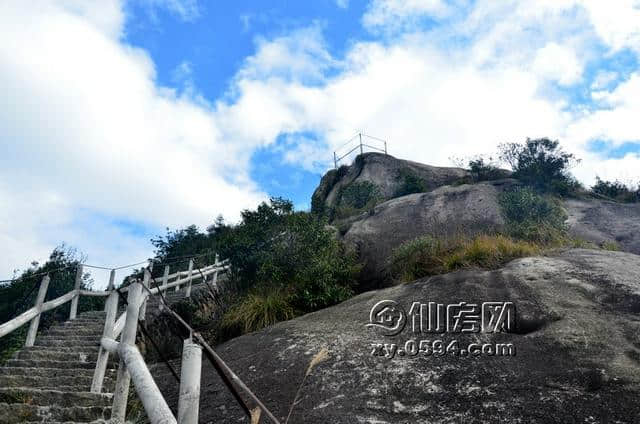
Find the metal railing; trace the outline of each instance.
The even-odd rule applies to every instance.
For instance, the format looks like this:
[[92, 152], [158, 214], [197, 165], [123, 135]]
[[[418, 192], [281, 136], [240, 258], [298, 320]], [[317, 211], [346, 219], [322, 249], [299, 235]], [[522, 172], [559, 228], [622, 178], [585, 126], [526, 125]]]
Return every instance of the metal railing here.
[[[357, 139], [358, 143], [347, 152], [340, 156], [339, 157], [337, 151], [334, 151], [333, 155], [334, 157], [334, 166], [336, 170], [338, 168], [338, 164], [341, 160], [345, 158], [355, 151], [359, 149], [359, 154], [364, 154], [364, 148], [366, 147], [375, 151], [381, 152], [387, 155], [387, 141], [379, 138], [375, 137], [359, 132], [344, 144], [338, 150], [342, 149], [350, 145], [353, 141]], [[373, 146], [369, 144], [363, 142], [363, 137], [379, 142], [383, 143], [383, 147]]]

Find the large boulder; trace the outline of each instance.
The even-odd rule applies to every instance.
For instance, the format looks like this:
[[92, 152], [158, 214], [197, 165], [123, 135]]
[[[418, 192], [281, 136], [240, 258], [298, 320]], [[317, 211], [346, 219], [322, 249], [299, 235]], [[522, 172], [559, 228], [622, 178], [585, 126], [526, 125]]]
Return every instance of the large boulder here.
[[613, 242], [622, 250], [640, 254], [640, 203], [628, 204], [596, 199], [586, 200], [569, 200], [564, 203], [569, 216], [568, 223], [574, 236], [599, 245], [608, 242]]
[[517, 184], [515, 180], [508, 179], [497, 181], [441, 187], [430, 192], [413, 194], [392, 199], [376, 206], [372, 212], [353, 217], [343, 237], [344, 242], [355, 250], [364, 266], [361, 275], [361, 283], [366, 287], [378, 287], [381, 283], [389, 281], [388, 269], [389, 259], [393, 250], [404, 242], [426, 234], [437, 236], [449, 236], [458, 234], [469, 236], [477, 233], [500, 230], [504, 224], [498, 200], [499, 193]]
[[351, 165], [327, 172], [314, 192], [312, 198], [312, 207], [317, 212], [322, 212], [338, 205], [341, 189], [354, 183], [363, 182], [368, 182], [376, 186], [382, 199], [389, 199], [396, 196], [404, 181], [404, 176], [410, 176], [420, 181], [426, 191], [432, 190], [438, 187], [456, 182], [469, 176], [469, 171], [460, 168], [432, 166], [410, 161], [398, 159], [389, 155], [378, 153], [365, 153], [358, 156]]
[[[548, 256], [519, 259], [496, 271], [461, 271], [359, 295], [341, 304], [237, 338], [217, 347], [217, 352], [283, 423], [291, 410], [290, 423], [637, 423], [640, 416], [640, 257], [630, 253], [574, 249]], [[368, 327], [371, 308], [383, 299], [397, 302], [396, 312], [410, 313], [412, 302], [444, 304], [495, 302], [514, 302], [514, 325], [499, 332], [446, 333], [413, 333], [411, 318], [400, 334], [387, 337], [374, 327]], [[210, 364], [204, 360], [200, 410], [201, 422], [248, 422]], [[459, 349], [456, 356], [453, 349], [441, 356], [423, 353], [411, 357], [404, 349], [412, 350], [413, 342], [442, 340], [445, 346], [455, 340]], [[152, 372], [174, 409], [177, 404], [177, 384], [169, 378], [165, 366], [160, 364]], [[508, 347], [501, 355], [472, 355], [467, 349], [471, 343]], [[326, 349], [328, 356], [309, 370], [313, 357]], [[399, 348], [391, 358], [392, 342]]]

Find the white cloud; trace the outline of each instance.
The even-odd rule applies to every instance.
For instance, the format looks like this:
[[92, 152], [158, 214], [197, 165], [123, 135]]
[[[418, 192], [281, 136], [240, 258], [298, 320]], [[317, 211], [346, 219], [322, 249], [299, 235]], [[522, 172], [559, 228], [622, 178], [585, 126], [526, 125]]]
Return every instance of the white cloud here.
[[340, 8], [344, 9], [348, 8], [349, 4], [349, 0], [334, 0], [336, 1], [336, 5]]
[[[327, 47], [319, 24], [271, 39], [257, 38], [257, 53], [245, 60], [223, 99], [206, 101], [194, 88], [178, 91], [157, 85], [153, 62], [144, 51], [119, 43], [124, 21], [118, 2], [88, 4], [71, 0], [61, 3], [39, 3], [37, 10], [17, 3], [0, 5], [0, 26], [4, 40], [0, 45], [0, 73], [7, 107], [0, 108], [0, 140], [8, 153], [0, 158], [0, 199], [13, 207], [0, 211], [0, 236], [5, 246], [15, 246], [0, 265], [5, 271], [49, 252], [62, 236], [88, 252], [97, 261], [121, 262], [121, 252], [147, 252], [148, 243], [106, 219], [98, 220], [102, 233], [77, 223], [91, 222], [90, 216], [122, 217], [145, 226], [207, 225], [218, 211], [230, 216], [264, 198], [248, 175], [248, 161], [255, 149], [271, 145], [283, 134], [290, 144], [282, 159], [316, 171], [321, 161], [329, 166], [332, 151], [358, 129], [389, 140], [389, 152], [399, 157], [445, 166], [450, 156], [467, 156], [494, 151], [497, 143], [541, 136], [557, 137], [572, 151], [585, 159], [575, 173], [587, 183], [597, 174], [611, 179], [632, 177], [640, 167], [639, 155], [604, 160], [586, 148], [591, 140], [604, 139], [616, 146], [637, 136], [634, 124], [640, 112], [640, 76], [618, 74], [616, 80], [626, 80], [613, 88], [603, 82], [593, 84], [598, 103], [588, 108], [575, 107], [561, 93], [550, 90], [548, 82], [569, 85], [588, 79], [585, 67], [601, 60], [603, 45], [610, 53], [635, 46], [637, 27], [632, 2], [622, 2], [606, 12], [610, 19], [621, 19], [624, 24], [608, 30], [595, 2], [572, 0], [545, 0], [529, 2], [479, 0], [467, 12], [459, 9], [467, 1], [372, 1], [362, 21], [373, 32], [395, 35], [368, 42], [352, 41], [343, 57], [334, 57]], [[425, 15], [446, 24], [425, 30], [414, 24]], [[175, 71], [188, 83], [187, 65]]]
[[184, 21], [192, 21], [196, 19], [200, 16], [200, 7], [197, 0], [142, 0], [149, 8], [152, 13], [155, 13], [155, 9], [164, 9], [174, 14]]
[[362, 19], [363, 25], [370, 29], [391, 29], [396, 30], [414, 23], [421, 18], [427, 17], [438, 18], [442, 18], [450, 14], [451, 9], [444, 0], [372, 0], [369, 5], [367, 10]]
[[[614, 92], [600, 92], [600, 107], [584, 108], [572, 103], [559, 91], [549, 89], [547, 81], [567, 86], [583, 82], [585, 66], [605, 60], [601, 55], [603, 44], [611, 50], [622, 47], [598, 31], [598, 23], [592, 21], [593, 4], [579, 1], [553, 1], [535, 2], [477, 2], [472, 10], [454, 16], [451, 6], [442, 10], [436, 3], [392, 2], [373, 1], [363, 21], [366, 26], [393, 26], [416, 11], [449, 20], [443, 27], [421, 30], [416, 26], [404, 28], [404, 32], [380, 41], [354, 43], [343, 58], [330, 57], [319, 31], [260, 42], [261, 51], [246, 62], [237, 82], [240, 91], [233, 109], [242, 114], [263, 109], [271, 111], [269, 118], [258, 124], [266, 145], [280, 134], [312, 131], [328, 144], [324, 153], [315, 140], [305, 142], [304, 137], [286, 157], [304, 167], [313, 166], [307, 156], [324, 154], [328, 165], [331, 151], [358, 128], [389, 140], [389, 151], [398, 156], [445, 166], [451, 156], [494, 152], [497, 143], [546, 136], [560, 139], [568, 149], [585, 159], [575, 172], [587, 183], [596, 176], [600, 158], [588, 150], [589, 141], [604, 137], [617, 143], [636, 137], [631, 116], [639, 112], [633, 99], [640, 98], [631, 84], [621, 85]], [[633, 169], [638, 157], [631, 155], [623, 159], [608, 159], [612, 170]], [[295, 75], [304, 75], [311, 70], [321, 70], [313, 85]], [[337, 72], [331, 77], [320, 77], [328, 63]], [[275, 70], [298, 69], [291, 74]], [[627, 9], [618, 9], [618, 14], [629, 13]], [[630, 33], [620, 39], [629, 40], [634, 29]]]
[[554, 42], [550, 42], [538, 51], [533, 62], [533, 67], [534, 71], [546, 78], [556, 81], [561, 85], [568, 85], [573, 84], [579, 81], [582, 75], [583, 66], [572, 49], [558, 44]]
[[117, 3], [96, 2], [96, 10], [79, 2], [40, 2], [38, 8], [15, 2], [4, 2], [0, 7], [0, 26], [2, 33], [0, 48], [0, 78], [3, 82], [4, 106], [0, 107], [0, 142], [4, 149], [0, 161], [0, 195], [6, 208], [0, 216], [0, 232], [7, 254], [2, 255], [0, 270], [4, 276], [16, 267], [24, 267], [32, 258], [41, 260], [61, 241], [72, 243], [89, 254], [90, 260], [115, 265], [129, 256], [151, 251], [147, 238], [126, 233], [117, 224], [108, 220], [94, 224], [82, 217], [97, 215], [122, 219], [150, 228], [174, 227], [194, 223], [207, 226], [219, 212], [234, 220], [241, 208], [253, 206], [264, 196], [246, 174], [253, 141], [230, 137], [219, 122], [218, 111], [196, 98], [156, 85], [154, 64], [144, 51], [119, 43], [123, 21], [121, 13], [111, 13], [108, 19], [97, 12], [118, 9]]

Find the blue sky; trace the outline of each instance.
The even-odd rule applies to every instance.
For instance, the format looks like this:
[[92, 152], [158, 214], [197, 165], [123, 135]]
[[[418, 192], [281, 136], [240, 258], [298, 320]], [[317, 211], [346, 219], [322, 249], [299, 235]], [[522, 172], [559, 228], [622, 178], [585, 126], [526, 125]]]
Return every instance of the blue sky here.
[[[127, 5], [127, 17], [124, 41], [147, 50], [156, 65], [157, 82], [162, 85], [182, 89], [184, 84], [192, 84], [208, 101], [231, 95], [228, 90], [234, 77], [246, 58], [256, 53], [256, 43], [283, 35], [296, 30], [318, 25], [322, 28], [328, 51], [334, 56], [341, 56], [353, 41], [373, 38], [362, 26], [359, 21], [367, 6], [367, 1], [351, 1], [347, 7], [342, 7], [334, 0], [323, 0], [309, 2], [281, 1], [240, 1], [203, 4], [184, 16], [165, 8], [155, 8], [144, 2]], [[252, 154], [250, 176], [269, 196], [279, 196], [291, 199], [297, 208], [305, 209], [309, 207], [311, 195], [321, 176], [321, 172], [312, 172], [282, 161], [281, 140], [277, 140], [274, 146], [259, 149]], [[328, 164], [331, 157], [322, 159]]]
[[544, 136], [559, 139], [565, 148], [583, 159], [573, 173], [587, 185], [600, 178], [640, 182], [640, 62], [640, 1], [603, 2], [588, 0], [493, 1], [489, 0], [355, 0], [206, 2], [195, 0], [44, 0], [35, 5], [17, 0], [0, 3], [0, 73], [5, 101], [0, 107], [0, 200], [11, 207], [0, 210], [0, 271], [3, 276], [45, 257], [63, 241], [88, 255], [91, 262], [109, 266], [136, 262], [151, 255], [150, 237], [194, 223], [204, 229], [220, 213], [233, 223], [243, 208], [251, 208], [271, 196], [287, 197], [304, 210], [321, 175], [332, 165], [332, 152], [359, 130], [387, 140], [391, 155], [436, 165], [451, 166], [451, 158], [495, 153], [497, 143]]

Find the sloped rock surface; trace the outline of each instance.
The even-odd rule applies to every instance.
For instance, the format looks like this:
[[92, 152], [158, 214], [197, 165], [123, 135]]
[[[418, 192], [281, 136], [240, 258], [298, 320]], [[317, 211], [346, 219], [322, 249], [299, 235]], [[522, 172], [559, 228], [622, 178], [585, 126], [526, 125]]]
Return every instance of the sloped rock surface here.
[[426, 234], [437, 236], [459, 234], [470, 236], [476, 233], [500, 229], [504, 224], [497, 198], [501, 191], [516, 184], [515, 180], [509, 179], [468, 185], [441, 187], [430, 192], [413, 194], [393, 199], [376, 206], [371, 214], [363, 214], [355, 219], [342, 239], [355, 249], [364, 265], [361, 279], [366, 286], [373, 287], [388, 280], [388, 260], [393, 250], [404, 242]]
[[[232, 340], [218, 347], [217, 351], [283, 422], [300, 391], [288, 423], [638, 423], [640, 417], [640, 257], [629, 253], [574, 249], [550, 256], [519, 259], [496, 271], [462, 271], [359, 295], [339, 305]], [[516, 307], [516, 325], [509, 332], [487, 333], [412, 333], [409, 325], [399, 335], [387, 337], [366, 326], [372, 306], [384, 299], [394, 300], [407, 311], [413, 302], [451, 304], [460, 302], [511, 301]], [[460, 348], [472, 343], [512, 343], [516, 356], [400, 355], [391, 358], [373, 355], [372, 343], [396, 343], [401, 349], [409, 339], [458, 341]], [[203, 377], [200, 423], [248, 422], [206, 360], [203, 365]], [[162, 365], [156, 365], [154, 375], [175, 408], [177, 401], [176, 386]], [[320, 363], [304, 378], [313, 356], [324, 349], [328, 350], [328, 359]]]
[[640, 254], [640, 204], [627, 204], [595, 199], [587, 200], [569, 200], [564, 203], [569, 215], [568, 223], [574, 236], [581, 238], [599, 245], [606, 242], [615, 242], [621, 250]]
[[358, 157], [354, 163], [340, 171], [332, 170], [323, 177], [318, 188], [313, 192], [312, 203], [322, 204], [326, 207], [336, 206], [340, 189], [352, 183], [365, 181], [375, 184], [378, 188], [383, 199], [389, 199], [396, 196], [396, 192], [402, 183], [400, 176], [402, 171], [411, 173], [423, 181], [428, 191], [441, 186], [451, 184], [469, 175], [468, 171], [460, 168], [450, 167], [438, 167], [405, 160], [398, 159], [392, 156], [378, 153], [364, 153]]

